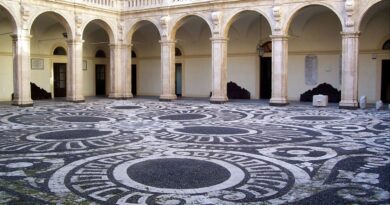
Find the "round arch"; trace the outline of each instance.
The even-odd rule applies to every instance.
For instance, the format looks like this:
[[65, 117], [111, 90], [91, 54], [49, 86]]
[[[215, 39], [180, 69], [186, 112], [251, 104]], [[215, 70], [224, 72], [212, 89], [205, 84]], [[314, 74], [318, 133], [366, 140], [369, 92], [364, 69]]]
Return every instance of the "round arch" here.
[[16, 34], [18, 30], [18, 26], [16, 22], [17, 22], [15, 17], [9, 8], [5, 7], [7, 6], [2, 4], [4, 3], [0, 2], [0, 10], [3, 10], [9, 18], [10, 22], [11, 22], [12, 30], [13, 33]]
[[48, 10], [46, 11], [42, 11], [38, 13], [32, 18], [31, 19], [28, 25], [29, 25], [29, 27], [28, 32], [31, 33], [33, 25], [39, 16], [47, 14], [55, 18], [66, 30], [68, 39], [73, 39], [73, 33], [74, 33], [70, 23], [67, 20], [66, 16], [56, 11]]
[[133, 36], [134, 33], [140, 28], [146, 25], [150, 25], [150, 24], [154, 26], [158, 32], [161, 39], [161, 33], [159, 29], [159, 28], [155, 22], [149, 19], [143, 19], [138, 21], [137, 21], [130, 26], [128, 31], [126, 33], [126, 40], [130, 43], [131, 43]]
[[250, 9], [243, 9], [238, 11], [237, 11], [232, 14], [228, 17], [227, 18], [226, 22], [222, 25], [223, 27], [223, 33], [224, 37], [228, 37], [229, 29], [230, 29], [232, 24], [236, 21], [240, 14], [244, 13], [245, 12], [255, 12], [264, 17], [269, 25], [272, 31], [273, 29], [273, 25], [270, 23], [273, 22], [269, 16], [263, 11], [262, 10]]
[[102, 19], [92, 19], [88, 21], [83, 25], [83, 26], [81, 30], [82, 36], [84, 35], [84, 32], [88, 25], [92, 23], [94, 23], [101, 27], [104, 31], [105, 30], [109, 38], [109, 42], [112, 44], [116, 43], [115, 42], [115, 35], [112, 28], [109, 23]]
[[376, 5], [381, 2], [385, 0], [373, 0], [369, 2], [363, 7], [363, 9], [359, 14], [357, 24], [357, 28], [361, 29], [361, 24], [368, 11]]
[[282, 31], [287, 34], [292, 22], [298, 13], [304, 9], [309, 7], [312, 6], [321, 6], [326, 8], [333, 12], [338, 18], [339, 20], [339, 22], [342, 28], [343, 31], [344, 29], [344, 23], [342, 15], [333, 7], [331, 5], [324, 3], [319, 3], [315, 2], [317, 3], [306, 3], [299, 6], [290, 12], [288, 16], [286, 18], [285, 24], [283, 27]]
[[176, 34], [179, 28], [186, 23], [186, 19], [187, 20], [191, 17], [196, 17], [201, 19], [207, 24], [210, 31], [212, 34], [213, 27], [211, 22], [204, 16], [194, 13], [196, 14], [186, 14], [178, 17], [174, 23], [171, 25], [173, 25], [169, 33], [172, 39], [174, 39], [176, 38]]

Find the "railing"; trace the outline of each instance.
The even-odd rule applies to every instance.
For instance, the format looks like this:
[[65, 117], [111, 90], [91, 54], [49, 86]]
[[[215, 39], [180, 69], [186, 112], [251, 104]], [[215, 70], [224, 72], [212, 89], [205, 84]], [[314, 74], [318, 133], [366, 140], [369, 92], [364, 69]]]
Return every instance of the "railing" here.
[[86, 6], [102, 8], [116, 10], [138, 10], [154, 8], [165, 7], [184, 5], [191, 4], [206, 2], [209, 2], [213, 0], [62, 0], [68, 2]]
[[211, 1], [209, 0], [124, 0], [128, 2], [126, 3], [125, 4], [123, 9], [126, 10], [130, 10], [145, 9], [150, 8], [165, 7], [179, 5], [196, 3], [205, 2]]

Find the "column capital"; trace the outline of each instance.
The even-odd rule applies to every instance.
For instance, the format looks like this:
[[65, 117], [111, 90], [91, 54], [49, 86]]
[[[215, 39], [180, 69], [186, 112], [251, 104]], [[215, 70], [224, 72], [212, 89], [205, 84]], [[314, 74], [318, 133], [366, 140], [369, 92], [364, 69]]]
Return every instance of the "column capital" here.
[[30, 35], [24, 35], [12, 34], [10, 35], [13, 40], [15, 41], [21, 39], [28, 39], [28, 40], [32, 38], [34, 36]]
[[273, 40], [289, 40], [287, 39], [291, 36], [282, 34], [277, 34], [275, 35], [270, 35], [270, 38]]
[[170, 40], [164, 39], [165, 40], [160, 40], [159, 43], [162, 44], [174, 44], [178, 41], [174, 40]]
[[80, 44], [84, 43], [84, 40], [80, 39], [76, 39], [78, 38], [74, 39], [70, 39], [66, 40], [66, 41], [68, 45], [71, 44]]
[[354, 32], [356, 31], [352, 32], [344, 32], [344, 31], [340, 33], [343, 38], [358, 38], [360, 35], [360, 31]]
[[227, 42], [229, 39], [230, 38], [222, 37], [212, 37], [209, 39], [213, 42]]

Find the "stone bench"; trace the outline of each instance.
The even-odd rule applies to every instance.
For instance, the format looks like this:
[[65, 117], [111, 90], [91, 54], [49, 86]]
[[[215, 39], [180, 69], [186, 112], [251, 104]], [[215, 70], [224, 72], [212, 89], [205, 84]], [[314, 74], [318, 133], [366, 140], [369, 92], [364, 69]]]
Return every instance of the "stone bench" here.
[[328, 96], [326, 95], [313, 95], [313, 106], [318, 107], [326, 107], [328, 104]]

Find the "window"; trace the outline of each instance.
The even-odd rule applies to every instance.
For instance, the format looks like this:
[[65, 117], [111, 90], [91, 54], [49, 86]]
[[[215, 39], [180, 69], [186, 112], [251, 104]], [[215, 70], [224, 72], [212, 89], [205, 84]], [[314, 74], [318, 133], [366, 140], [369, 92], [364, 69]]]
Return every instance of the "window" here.
[[67, 55], [67, 54], [66, 50], [62, 47], [56, 47], [53, 52], [53, 55]]
[[98, 50], [95, 55], [96, 58], [106, 58], [106, 55], [104, 51], [100, 50]]

